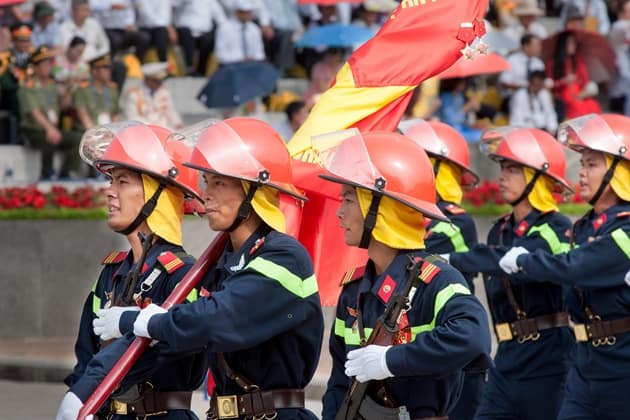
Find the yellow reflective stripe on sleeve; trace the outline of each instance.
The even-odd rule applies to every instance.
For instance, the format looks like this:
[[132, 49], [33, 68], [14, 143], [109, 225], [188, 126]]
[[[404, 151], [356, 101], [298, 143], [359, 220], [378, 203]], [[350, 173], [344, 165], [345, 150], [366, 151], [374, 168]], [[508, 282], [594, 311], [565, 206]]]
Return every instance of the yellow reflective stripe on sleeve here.
[[193, 302], [197, 300], [199, 296], [198, 291], [196, 288], [193, 288], [189, 294], [187, 295], [186, 300], [189, 302]]
[[276, 281], [286, 289], [300, 298], [306, 298], [318, 292], [318, 288], [315, 276], [312, 275], [305, 279], [302, 279], [288, 270], [287, 268], [261, 257], [258, 257], [249, 262], [245, 268], [254, 270], [267, 277]]
[[619, 228], [612, 232], [613, 239], [618, 246], [625, 255], [630, 259], [630, 239], [624, 230]]
[[412, 337], [412, 341], [416, 336], [417, 334], [433, 330], [439, 313], [449, 300], [456, 294], [469, 295], [471, 294], [470, 290], [465, 286], [457, 283], [455, 284], [451, 284], [439, 291], [435, 297], [433, 318], [431, 323], [413, 327], [411, 327]]
[[562, 242], [557, 235], [549, 225], [550, 224], [546, 223], [539, 226], [535, 226], [529, 229], [527, 236], [529, 236], [537, 232], [539, 233], [542, 238], [546, 241], [550, 248], [551, 252], [555, 255], [568, 252], [570, 249], [570, 244], [566, 242]]
[[436, 233], [441, 233], [448, 237], [454, 249], [454, 251], [459, 253], [463, 252], [467, 252], [470, 250], [466, 244], [462, 234], [460, 228], [454, 224], [440, 221], [436, 223], [436, 224], [431, 230]]
[[96, 294], [96, 288], [98, 283], [98, 279], [94, 284], [92, 290], [91, 289], [92, 295], [92, 309], [94, 314], [96, 314], [101, 308], [101, 300]]
[[[434, 313], [431, 323], [418, 326], [411, 326], [411, 341], [415, 340], [416, 336], [421, 333], [433, 330], [439, 313], [449, 300], [456, 294], [467, 295], [471, 294], [470, 290], [465, 286], [461, 284], [452, 284], [439, 291], [435, 298], [434, 307]], [[335, 335], [341, 337], [344, 341], [346, 345], [360, 345], [360, 339], [358, 329], [349, 328], [345, 326], [345, 321], [336, 317], [334, 328]], [[365, 328], [365, 334], [368, 338], [372, 332], [372, 328]]]

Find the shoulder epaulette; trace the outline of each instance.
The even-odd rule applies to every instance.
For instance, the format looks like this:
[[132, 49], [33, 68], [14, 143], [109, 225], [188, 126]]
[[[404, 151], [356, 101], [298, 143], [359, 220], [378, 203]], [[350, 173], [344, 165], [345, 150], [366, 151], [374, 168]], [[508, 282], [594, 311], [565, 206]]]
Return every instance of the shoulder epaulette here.
[[167, 273], [171, 274], [172, 273], [183, 266], [184, 262], [176, 255], [170, 251], [165, 251], [158, 256], [157, 259], [167, 272]]
[[109, 254], [103, 259], [102, 264], [106, 265], [111, 264], [116, 264], [121, 262], [127, 257], [128, 253], [128, 251], [114, 251]]
[[468, 212], [464, 209], [454, 204], [448, 204], [445, 208], [449, 213], [457, 215], [466, 213]]
[[616, 214], [616, 218], [624, 218], [630, 216], [630, 211], [625, 211], [623, 212], [619, 212]]
[[345, 272], [341, 280], [340, 285], [342, 287], [355, 281], [362, 279], [366, 269], [366, 266], [359, 267], [355, 267]]
[[438, 267], [431, 262], [426, 260], [422, 262], [421, 270], [419, 276], [422, 281], [426, 284], [429, 284], [433, 279], [440, 271], [439, 267]]

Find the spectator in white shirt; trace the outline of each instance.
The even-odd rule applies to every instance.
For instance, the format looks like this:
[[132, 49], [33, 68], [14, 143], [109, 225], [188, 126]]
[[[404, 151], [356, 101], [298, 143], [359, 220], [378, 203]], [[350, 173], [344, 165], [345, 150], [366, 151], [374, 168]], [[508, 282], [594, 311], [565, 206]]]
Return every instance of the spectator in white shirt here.
[[[177, 32], [179, 44], [182, 50], [187, 69], [187, 74], [202, 76], [206, 75], [206, 66], [209, 55], [214, 50], [214, 27], [220, 25], [227, 19], [223, 9], [217, 0], [172, 0], [172, 4], [174, 9], [174, 24]], [[198, 53], [197, 67], [193, 69], [196, 50]]]
[[[273, 35], [273, 29], [271, 25], [272, 17], [268, 8], [264, 0], [247, 0], [247, 3], [252, 3], [247, 7], [250, 7], [253, 15], [253, 19], [257, 22], [261, 29], [264, 38], [269, 40]], [[223, 5], [228, 12], [233, 14], [239, 7], [241, 0], [223, 0]], [[275, 1], [282, 1], [280, 0], [272, 0]]]
[[36, 48], [43, 45], [58, 47], [59, 37], [59, 24], [54, 20], [55, 9], [46, 1], [38, 1], [34, 6], [32, 14], [34, 24], [33, 25], [32, 42], [34, 47]]
[[72, 0], [72, 18], [63, 22], [60, 26], [59, 31], [59, 43], [62, 48], [67, 49], [71, 40], [76, 36], [83, 38], [86, 42], [86, 48], [82, 57], [87, 61], [110, 52], [110, 45], [109, 40], [101, 24], [95, 19], [90, 16], [90, 7], [87, 0]]
[[156, 48], [159, 62], [167, 62], [167, 55], [169, 43], [174, 44], [177, 37], [176, 32], [172, 25], [172, 13], [171, 0], [134, 0], [136, 8], [136, 21], [140, 31], [145, 33], [149, 36], [150, 44]]
[[521, 49], [509, 55], [507, 59], [510, 65], [509, 69], [501, 73], [499, 77], [499, 81], [504, 100], [509, 100], [509, 98], [514, 91], [521, 88], [525, 88], [529, 85], [528, 76], [532, 71], [540, 70], [544, 72], [545, 68], [543, 61], [539, 58], [542, 50], [542, 42], [540, 38], [532, 34], [526, 34], [521, 39]]
[[546, 76], [544, 71], [537, 70], [530, 73], [529, 78], [530, 83], [528, 87], [517, 90], [512, 96], [510, 103], [510, 115], [509, 124], [524, 127], [530, 127], [545, 130], [554, 135], [558, 125], [557, 115], [554, 106], [553, 98], [549, 91], [545, 88], [545, 82]]
[[584, 29], [598, 32], [606, 37], [610, 30], [610, 22], [606, 5], [603, 0], [568, 0], [565, 3], [561, 11], [560, 17], [561, 25], [565, 28], [567, 20], [567, 16], [570, 10], [574, 9], [580, 13], [584, 18]]
[[238, 0], [236, 9], [233, 16], [220, 25], [217, 31], [215, 41], [215, 55], [220, 65], [253, 60], [264, 60], [265, 56], [261, 29], [252, 21], [254, 8], [253, 3], [249, 0]]
[[616, 53], [616, 64], [617, 72], [611, 81], [609, 88], [609, 107], [611, 112], [618, 113], [625, 113], [624, 108], [626, 100], [630, 98], [630, 47], [629, 43], [630, 39], [630, 0], [622, 0], [619, 6], [618, 19], [612, 26], [610, 34], [610, 42]]
[[528, 33], [536, 35], [541, 39], [548, 38], [548, 33], [544, 26], [539, 22], [537, 21], [538, 17], [543, 16], [544, 14], [543, 10], [539, 7], [536, 0], [521, 0], [514, 10], [515, 19], [508, 21], [504, 33], [510, 37], [516, 42], [519, 42], [523, 35]]
[[150, 39], [148, 34], [139, 31], [136, 22], [133, 0], [90, 0], [91, 9], [95, 17], [101, 24], [104, 28], [110, 42], [112, 54], [133, 47], [135, 55], [142, 61], [150, 44]]

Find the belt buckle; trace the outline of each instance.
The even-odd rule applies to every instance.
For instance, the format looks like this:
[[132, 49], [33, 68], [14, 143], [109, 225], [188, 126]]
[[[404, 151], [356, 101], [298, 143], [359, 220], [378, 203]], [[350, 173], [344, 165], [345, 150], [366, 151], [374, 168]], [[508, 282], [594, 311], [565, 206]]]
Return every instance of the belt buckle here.
[[587, 332], [585, 324], [574, 324], [573, 329], [574, 334], [577, 342], [585, 342], [589, 341]]
[[217, 408], [218, 418], [221, 419], [238, 418], [239, 416], [238, 410], [237, 395], [229, 395], [227, 396], [217, 396], [216, 406]]
[[501, 342], [505, 341], [509, 341], [513, 339], [513, 336], [510, 325], [509, 323], [497, 323], [499, 324], [495, 324], [495, 328], [499, 341]]
[[117, 400], [112, 400], [110, 406], [110, 410], [113, 414], [120, 415], [127, 415], [128, 413], [127, 403], [121, 402]]

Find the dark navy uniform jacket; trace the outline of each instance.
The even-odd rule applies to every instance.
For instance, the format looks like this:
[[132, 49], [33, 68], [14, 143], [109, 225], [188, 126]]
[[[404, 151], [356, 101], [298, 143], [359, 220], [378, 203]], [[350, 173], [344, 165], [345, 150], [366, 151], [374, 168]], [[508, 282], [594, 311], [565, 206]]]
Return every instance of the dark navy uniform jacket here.
[[[183, 352], [206, 346], [218, 395], [244, 394], [244, 390], [228, 378], [216, 354], [223, 353], [230, 367], [264, 390], [285, 389], [302, 389], [310, 382], [318, 364], [323, 336], [323, 317], [317, 285], [310, 257], [301, 244], [291, 237], [263, 226], [256, 232], [235, 252], [229, 244], [216, 266], [204, 279], [204, 286], [211, 294], [190, 304], [177, 306], [165, 314], [154, 316], [147, 325], [152, 338], [162, 341], [168, 352]], [[277, 419], [311, 419], [315, 416], [306, 410], [279, 409]]]
[[[459, 398], [463, 381], [463, 369], [467, 367], [485, 369], [489, 366], [490, 339], [486, 313], [481, 304], [470, 292], [462, 275], [444, 262], [438, 261], [423, 268], [425, 282], [420, 285], [413, 298], [397, 343], [387, 353], [387, 365], [394, 377], [384, 380], [385, 388], [393, 399], [408, 408], [411, 418], [446, 415]], [[383, 314], [387, 302], [392, 295], [402, 292], [408, 279], [409, 256], [425, 258], [430, 254], [424, 251], [401, 251], [383, 274], [376, 276], [371, 261], [361, 279], [350, 282], [344, 287], [338, 302], [335, 324], [330, 337], [330, 351], [333, 362], [333, 368], [323, 400], [323, 420], [334, 418], [352, 381], [344, 374], [344, 364], [348, 352], [359, 347], [360, 339], [357, 324], [357, 307], [359, 294], [361, 298], [365, 333], [368, 338], [378, 318]]]
[[[506, 275], [497, 263], [509, 248], [521, 245], [531, 251], [538, 249], [555, 254], [566, 252], [569, 246], [570, 219], [557, 212], [542, 213], [534, 209], [524, 220], [516, 225], [512, 213], [497, 221], [488, 234], [487, 245], [479, 244], [473, 247], [470, 252], [450, 255], [450, 263], [456, 268], [465, 273], [478, 272], [483, 273], [486, 292], [491, 313], [494, 323], [514, 322], [517, 318], [514, 308], [510, 305], [503, 282]], [[498, 371], [513, 378], [532, 378], [567, 373], [568, 357], [573, 341], [570, 331], [567, 327], [548, 329], [540, 332], [541, 336], [536, 342], [528, 341], [521, 344], [516, 339], [500, 343], [494, 361]], [[516, 284], [510, 279], [515, 298], [528, 317], [532, 317], [562, 312], [564, 308], [562, 287], [548, 282], [539, 282], [540, 278], [532, 273], [525, 282]]]
[[[124, 278], [134, 267], [131, 252], [125, 253], [110, 254], [100, 275], [84, 305], [75, 351], [77, 363], [72, 373], [64, 380], [70, 388], [82, 401], [86, 401], [99, 383], [126, 349], [134, 337], [130, 332], [99, 352], [100, 345], [99, 338], [93, 332], [92, 322], [98, 310], [106, 306], [112, 295], [112, 290], [116, 287], [116, 294], [121, 294], [124, 287]], [[174, 288], [182, 279], [194, 262], [194, 258], [186, 254], [181, 247], [159, 240], [149, 250], [142, 273], [136, 286], [137, 293], [144, 287], [142, 296], [144, 303], [152, 302], [159, 305], [163, 303]], [[123, 384], [122, 389], [127, 389], [132, 385], [149, 381], [157, 391], [192, 391], [202, 384], [207, 364], [204, 354], [198, 351], [167, 360], [163, 359], [156, 361], [156, 366], [159, 370], [145, 374]], [[121, 332], [131, 331], [133, 323], [138, 312], [126, 312], [120, 322]], [[190, 412], [177, 410], [165, 417], [169, 419], [182, 418], [197, 418]], [[188, 295], [190, 300], [196, 299], [196, 291]], [[120, 416], [114, 418], [127, 418], [127, 416]]]
[[[456, 252], [461, 253], [469, 251], [471, 247], [477, 244], [477, 233], [475, 224], [473, 219], [465, 210], [454, 203], [442, 200], [437, 203], [440, 210], [450, 218], [451, 223], [435, 220], [431, 220], [426, 230], [425, 241], [426, 250], [434, 254], [451, 254]], [[471, 291], [474, 293], [474, 287], [473, 280], [476, 273], [462, 273], [466, 280]]]
[[[586, 304], [603, 320], [612, 320], [630, 316], [630, 286], [623, 280], [630, 267], [630, 204], [624, 203], [610, 208], [598, 215], [591, 211], [574, 225], [574, 241], [576, 248], [565, 254], [552, 256], [539, 249], [527, 255], [518, 256], [517, 262], [523, 272], [515, 277], [518, 281], [526, 277], [544, 281], [549, 281], [571, 287], [567, 294], [567, 305], [573, 321], [577, 323], [589, 323], [588, 318], [585, 313], [578, 294], [573, 287], [581, 289]], [[596, 347], [589, 342], [577, 343], [575, 347], [575, 363], [583, 377], [591, 379], [606, 379], [630, 376], [630, 332], [616, 335], [616, 343], [612, 346], [607, 345]]]

